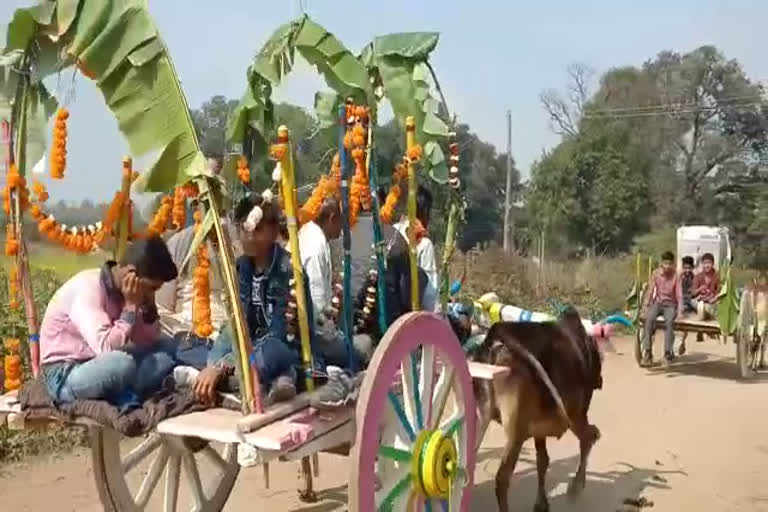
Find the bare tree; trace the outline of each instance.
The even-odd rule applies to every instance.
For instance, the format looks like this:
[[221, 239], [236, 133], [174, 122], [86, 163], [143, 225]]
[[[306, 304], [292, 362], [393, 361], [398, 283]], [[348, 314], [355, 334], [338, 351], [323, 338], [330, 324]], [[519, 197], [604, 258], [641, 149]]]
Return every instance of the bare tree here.
[[590, 86], [595, 73], [593, 69], [583, 63], [573, 63], [567, 67], [568, 81], [565, 91], [550, 89], [543, 92], [539, 96], [543, 107], [547, 113], [550, 120], [551, 129], [556, 133], [562, 136], [577, 136], [579, 131], [579, 124], [586, 104], [590, 95]]

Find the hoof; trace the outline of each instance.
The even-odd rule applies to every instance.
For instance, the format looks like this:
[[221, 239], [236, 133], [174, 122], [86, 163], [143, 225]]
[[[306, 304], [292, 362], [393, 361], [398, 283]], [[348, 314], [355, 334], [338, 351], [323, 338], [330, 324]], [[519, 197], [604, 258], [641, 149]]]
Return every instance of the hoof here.
[[298, 496], [300, 500], [304, 503], [314, 503], [318, 501], [318, 497], [314, 491], [310, 491], [298, 490]]
[[681, 356], [685, 355], [686, 351], [686, 346], [683, 344], [679, 347], [678, 354]]
[[574, 497], [580, 494], [584, 490], [585, 486], [585, 479], [579, 479], [574, 477], [569, 483], [567, 490], [568, 495]]
[[533, 508], [533, 512], [549, 512], [550, 508], [549, 509], [549, 504], [547, 500], [542, 500], [544, 501], [537, 501]]

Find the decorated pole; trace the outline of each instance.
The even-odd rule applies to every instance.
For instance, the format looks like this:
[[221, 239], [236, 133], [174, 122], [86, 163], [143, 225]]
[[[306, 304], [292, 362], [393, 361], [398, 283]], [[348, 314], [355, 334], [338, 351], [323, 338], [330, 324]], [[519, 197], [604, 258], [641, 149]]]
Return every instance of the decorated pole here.
[[121, 261], [127, 247], [129, 233], [131, 209], [130, 198], [130, 191], [133, 173], [132, 164], [132, 160], [130, 156], [124, 156], [122, 164], [121, 201], [122, 199], [120, 216], [118, 226], [114, 256], [116, 261]]
[[450, 155], [449, 184], [453, 191], [450, 194], [450, 206], [440, 271], [440, 307], [443, 314], [447, 313], [447, 306], [450, 294], [450, 263], [454, 252], [456, 240], [456, 233], [461, 216], [462, 200], [460, 194], [460, 188], [461, 184], [459, 176], [459, 150], [455, 132], [451, 132], [449, 145]]
[[[409, 223], [407, 231], [408, 235], [410, 271], [411, 277], [411, 306], [412, 311], [418, 311], [420, 308], [419, 293], [418, 272], [416, 248], [416, 194], [417, 183], [416, 176], [416, 170], [412, 159], [408, 156], [407, 160], [408, 178], [408, 219]], [[415, 145], [415, 123], [413, 115], [406, 118], [406, 144], [409, 155], [411, 150]]]
[[[24, 208], [22, 202], [26, 202], [26, 198], [22, 197], [26, 189], [24, 181], [26, 166], [27, 120], [29, 88], [29, 77], [24, 74], [19, 90], [22, 99], [17, 99], [20, 108], [16, 112], [16, 116], [12, 116], [8, 152], [8, 163], [9, 175], [13, 167], [19, 178], [19, 186], [11, 188], [11, 214], [12, 228], [15, 232], [18, 248], [15, 257], [17, 276], [23, 294], [27, 324], [30, 358], [30, 362], [34, 377], [39, 374], [39, 339], [37, 314], [33, 291], [27, 250], [23, 235], [23, 224], [20, 219]], [[14, 130], [16, 134], [16, 145], [13, 144]], [[18, 127], [13, 126], [18, 121]]]
[[340, 193], [341, 197], [342, 231], [343, 261], [343, 292], [342, 327], [346, 345], [348, 347], [349, 367], [351, 371], [356, 371], [355, 354], [352, 345], [352, 334], [353, 320], [351, 284], [351, 243], [350, 220], [350, 169], [348, 155], [344, 142], [348, 117], [348, 108], [352, 105], [349, 98], [346, 105], [339, 106], [339, 148], [341, 179]]
[[379, 215], [380, 207], [380, 203], [378, 195], [378, 181], [374, 148], [372, 135], [374, 122], [371, 118], [368, 134], [368, 147], [367, 162], [369, 182], [369, 187], [371, 191], [373, 212], [372, 217], [374, 241], [375, 255], [377, 263], [377, 271], [378, 275], [377, 286], [378, 307], [377, 308], [379, 328], [382, 334], [387, 330], [386, 289], [386, 263], [384, 253], [384, 244]]
[[314, 387], [312, 372], [313, 367], [309, 325], [307, 310], [307, 299], [305, 293], [304, 279], [299, 250], [296, 199], [296, 190], [293, 157], [288, 128], [283, 125], [278, 128], [278, 141], [276, 145], [282, 170], [281, 175], [281, 184], [289, 237], [289, 241], [294, 279], [294, 289], [297, 305], [297, 312], [303, 365], [305, 373], [305, 381], [307, 390], [311, 391]]

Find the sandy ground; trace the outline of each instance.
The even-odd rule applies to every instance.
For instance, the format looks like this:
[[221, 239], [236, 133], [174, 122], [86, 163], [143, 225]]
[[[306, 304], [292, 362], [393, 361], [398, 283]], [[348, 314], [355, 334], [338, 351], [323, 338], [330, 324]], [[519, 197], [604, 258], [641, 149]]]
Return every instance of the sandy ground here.
[[[768, 375], [760, 375], [749, 384], [737, 381], [733, 345], [724, 346], [713, 340], [689, 345], [689, 353], [670, 369], [639, 370], [632, 359], [630, 339], [616, 341], [617, 354], [607, 354], [604, 372], [605, 387], [594, 399], [590, 419], [601, 428], [603, 436], [591, 456], [587, 487], [582, 496], [573, 501], [565, 496], [565, 486], [577, 463], [577, 442], [570, 433], [561, 440], [549, 440], [551, 463], [547, 486], [553, 511], [587, 512], [637, 510], [621, 505], [625, 499], [643, 497], [655, 503], [648, 511], [768, 511]], [[85, 451], [49, 460], [31, 462], [24, 466], [0, 468], [0, 509], [10, 511], [101, 511], [93, 481], [89, 454]], [[306, 505], [296, 499], [296, 465], [272, 465], [272, 489], [264, 490], [260, 468], [243, 470], [225, 510], [232, 511], [260, 510], [318, 512], [345, 510], [345, 483], [349, 469], [346, 459], [329, 455], [321, 457], [321, 477], [317, 482], [322, 502]], [[500, 428], [492, 426], [483, 445], [476, 470], [473, 510], [495, 510], [493, 480], [504, 441]], [[512, 511], [532, 510], [536, 490], [535, 453], [532, 444], [525, 446], [510, 489]]]

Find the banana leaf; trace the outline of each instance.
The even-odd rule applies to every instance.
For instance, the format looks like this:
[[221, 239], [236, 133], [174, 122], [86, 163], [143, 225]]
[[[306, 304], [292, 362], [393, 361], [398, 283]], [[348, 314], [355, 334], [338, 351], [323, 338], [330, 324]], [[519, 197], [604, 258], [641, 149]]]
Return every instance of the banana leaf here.
[[[247, 135], [246, 128], [250, 126], [252, 137], [256, 142], [255, 152], [263, 152], [274, 129], [273, 108], [271, 98], [272, 88], [280, 85], [284, 76], [292, 70], [297, 52], [316, 68], [336, 94], [345, 98], [351, 96], [357, 101], [375, 105], [366, 67], [332, 34], [305, 15], [296, 20], [279, 27], [266, 42], [254, 58], [247, 72], [249, 85], [228, 126], [228, 143], [233, 153], [244, 144]], [[338, 103], [323, 96], [315, 98], [319, 116], [322, 120], [328, 115], [334, 119], [332, 124], [322, 121], [329, 126], [335, 126], [335, 112], [325, 110], [331, 105]]]
[[368, 66], [369, 71], [380, 78], [384, 90], [384, 94], [389, 100], [395, 115], [403, 127], [407, 116], [414, 116], [416, 123], [416, 139], [424, 148], [423, 164], [434, 181], [444, 185], [448, 180], [448, 168], [444, 154], [440, 144], [448, 135], [448, 124], [438, 116], [440, 104], [431, 94], [431, 73], [427, 63], [430, 52], [435, 48], [439, 36], [434, 33], [407, 33], [380, 36], [364, 48], [360, 60]]
[[[38, 162], [44, 155], [47, 132], [47, 121], [56, 110], [57, 102], [48, 92], [42, 82], [28, 85], [26, 105], [27, 109], [26, 126], [27, 137], [25, 145], [25, 161], [30, 167]], [[18, 71], [22, 64], [24, 53], [18, 50], [0, 55], [0, 120], [11, 122], [12, 106], [19, 84], [20, 75]], [[3, 147], [0, 151], [0, 158], [5, 162], [7, 148]]]
[[731, 335], [735, 330], [738, 323], [738, 312], [739, 308], [736, 290], [731, 274], [731, 267], [728, 266], [724, 273], [726, 276], [725, 283], [718, 297], [717, 310], [717, 319], [722, 335]]
[[[34, 7], [17, 10], [9, 27], [5, 53], [35, 47], [29, 54], [37, 81], [77, 58], [96, 82], [114, 115], [134, 157], [158, 155], [147, 171], [146, 191], [166, 191], [202, 170], [191, 168], [205, 163], [198, 155], [199, 149], [186, 102], [173, 66], [144, 0], [59, 0], [58, 2], [44, 1]], [[38, 103], [46, 106], [37, 117], [42, 118], [53, 103], [40, 83], [38, 87]], [[30, 129], [33, 133], [38, 127], [37, 120], [31, 118]], [[30, 151], [40, 152], [32, 136]], [[0, 92], [5, 96], [7, 88], [1, 87]], [[36, 37], [38, 45], [29, 45]], [[65, 50], [70, 57], [61, 58]], [[33, 157], [27, 161], [34, 162], [38, 159]]]

